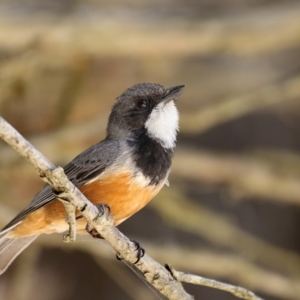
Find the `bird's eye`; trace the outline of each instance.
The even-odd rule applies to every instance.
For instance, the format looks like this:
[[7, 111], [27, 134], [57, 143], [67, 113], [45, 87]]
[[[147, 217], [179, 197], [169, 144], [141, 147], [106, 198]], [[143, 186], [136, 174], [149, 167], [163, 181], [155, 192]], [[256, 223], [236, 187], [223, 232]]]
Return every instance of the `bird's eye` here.
[[148, 108], [149, 104], [149, 103], [148, 101], [144, 99], [141, 99], [137, 101], [136, 106], [140, 109], [144, 109]]

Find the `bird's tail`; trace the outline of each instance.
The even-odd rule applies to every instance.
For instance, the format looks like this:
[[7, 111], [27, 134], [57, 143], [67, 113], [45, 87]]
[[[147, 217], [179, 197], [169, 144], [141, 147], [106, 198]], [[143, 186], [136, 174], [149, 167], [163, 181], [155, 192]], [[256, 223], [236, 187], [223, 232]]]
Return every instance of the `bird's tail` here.
[[5, 271], [8, 267], [19, 254], [37, 238], [37, 236], [32, 236], [17, 238], [8, 238], [9, 231], [5, 231], [5, 232], [0, 233], [0, 275], [5, 272]]

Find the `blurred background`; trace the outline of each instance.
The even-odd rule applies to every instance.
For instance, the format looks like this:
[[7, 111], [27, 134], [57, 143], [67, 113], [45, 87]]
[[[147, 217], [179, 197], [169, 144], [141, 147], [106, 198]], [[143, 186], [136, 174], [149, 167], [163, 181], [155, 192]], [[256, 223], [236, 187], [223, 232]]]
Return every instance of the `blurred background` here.
[[[186, 90], [177, 103], [181, 116], [179, 137], [169, 185], [144, 209], [119, 227], [129, 238], [139, 241], [149, 255], [162, 263], [168, 263], [180, 270], [243, 286], [270, 300], [300, 300], [300, 15], [300, 2], [291, 0], [282, 1], [260, 0], [239, 1], [235, 0], [119, 1], [93, 0], [0, 0], [0, 114], [16, 128], [56, 165], [64, 165], [80, 152], [104, 137], [107, 118], [115, 98], [131, 85], [140, 82], [154, 82], [167, 86], [186, 84]], [[114, 252], [102, 241], [94, 241], [88, 237], [79, 237], [74, 245], [62, 243], [62, 235], [42, 236], [21, 255], [0, 279], [0, 298], [5, 300], [164, 299], [150, 288], [124, 263], [116, 260]], [[12, 217], [29, 203], [43, 184], [31, 166], [0, 140], [0, 227], [4, 226]], [[198, 299], [231, 300], [237, 299], [227, 293], [197, 286], [186, 285], [186, 289]]]

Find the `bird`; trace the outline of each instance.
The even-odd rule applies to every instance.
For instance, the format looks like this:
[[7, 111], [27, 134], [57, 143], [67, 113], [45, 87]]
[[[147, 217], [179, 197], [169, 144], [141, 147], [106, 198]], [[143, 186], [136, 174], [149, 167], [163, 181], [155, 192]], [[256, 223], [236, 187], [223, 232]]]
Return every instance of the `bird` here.
[[[184, 89], [185, 85], [179, 85], [167, 88], [159, 84], [149, 83], [138, 83], [125, 90], [116, 100], [109, 115], [105, 138], [101, 141], [82, 152], [64, 167], [64, 172], [72, 183], [95, 205], [107, 205], [114, 220], [114, 226], [118, 225], [140, 210], [159, 192], [164, 185], [168, 185], [168, 179], [173, 155], [176, 143], [179, 120], [179, 115], [176, 103], [177, 99]], [[0, 231], [0, 275], [4, 272], [17, 256], [41, 234], [62, 233], [68, 230], [68, 225], [66, 221], [66, 214], [63, 204], [58, 200], [50, 185], [46, 184], [37, 194], [28, 206], [23, 210]], [[76, 211], [76, 229], [78, 234], [86, 234], [87, 221]]]

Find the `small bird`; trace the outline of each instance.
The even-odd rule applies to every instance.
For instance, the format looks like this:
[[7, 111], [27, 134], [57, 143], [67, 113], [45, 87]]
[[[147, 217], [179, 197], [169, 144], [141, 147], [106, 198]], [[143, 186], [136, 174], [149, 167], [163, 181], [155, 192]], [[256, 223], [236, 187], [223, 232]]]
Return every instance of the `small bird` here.
[[[173, 153], [175, 147], [179, 116], [175, 101], [184, 89], [184, 85], [166, 88], [158, 84], [143, 83], [132, 86], [117, 98], [109, 117], [106, 139], [85, 150], [64, 167], [65, 173], [77, 188], [95, 205], [103, 204], [108, 205], [116, 226], [144, 207], [160, 190], [168, 181]], [[50, 185], [46, 184], [27, 207], [22, 211], [8, 224], [0, 231], [0, 273], [1, 275], [18, 255], [41, 234], [60, 233], [67, 231], [66, 213], [63, 205], [56, 197]], [[87, 222], [80, 216], [80, 212], [76, 212], [77, 231], [80, 235], [86, 233]]]

